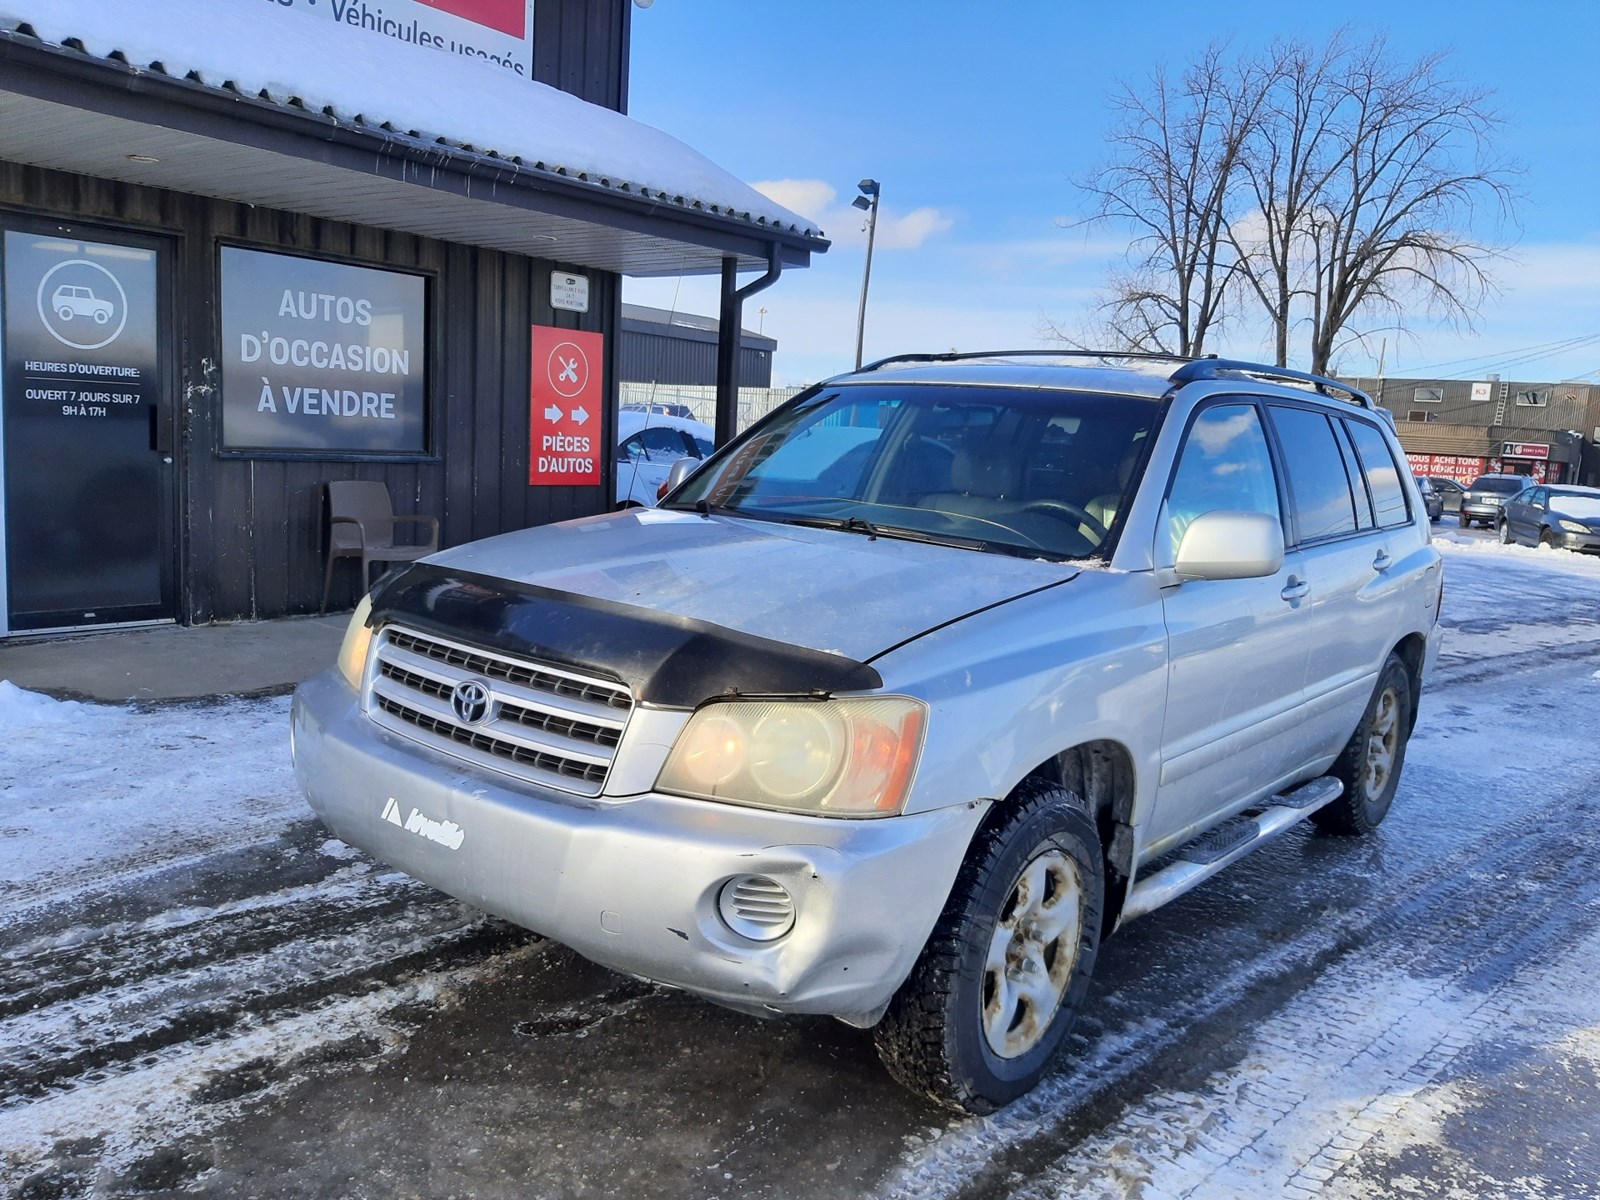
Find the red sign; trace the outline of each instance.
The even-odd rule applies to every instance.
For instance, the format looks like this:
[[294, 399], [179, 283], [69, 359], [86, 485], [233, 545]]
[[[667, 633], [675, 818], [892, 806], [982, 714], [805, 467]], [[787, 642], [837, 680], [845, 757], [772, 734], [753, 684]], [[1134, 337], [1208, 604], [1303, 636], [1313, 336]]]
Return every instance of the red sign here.
[[521, 39], [526, 36], [526, 23], [527, 9], [526, 0], [420, 0], [426, 5]]
[[601, 454], [600, 431], [603, 394], [601, 374], [604, 335], [535, 325], [531, 329], [530, 446], [530, 486], [578, 485], [595, 487], [601, 484]]
[[1408, 452], [1407, 457], [1413, 474], [1450, 478], [1464, 484], [1470, 482], [1488, 470], [1488, 461], [1481, 457], [1473, 456], [1417, 454]]
[[1503, 457], [1513, 458], [1546, 460], [1549, 456], [1549, 444], [1543, 444], [1506, 442], [1503, 448]]

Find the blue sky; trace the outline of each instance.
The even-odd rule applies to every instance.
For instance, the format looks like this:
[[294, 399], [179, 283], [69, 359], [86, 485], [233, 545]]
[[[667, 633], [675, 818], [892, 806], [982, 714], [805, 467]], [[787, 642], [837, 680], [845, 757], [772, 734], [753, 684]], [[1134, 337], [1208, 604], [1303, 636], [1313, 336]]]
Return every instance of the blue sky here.
[[[1176, 71], [1214, 38], [1253, 48], [1281, 35], [1320, 39], [1347, 23], [1359, 34], [1384, 32], [1400, 56], [1448, 49], [1454, 73], [1495, 89], [1494, 105], [1506, 119], [1499, 145], [1524, 166], [1515, 225], [1481, 231], [1510, 243], [1510, 256], [1496, 271], [1501, 287], [1472, 331], [1441, 328], [1418, 315], [1408, 337], [1388, 337], [1387, 374], [1394, 378], [1449, 362], [1436, 373], [1474, 378], [1497, 368], [1512, 379], [1600, 378], [1600, 36], [1600, 5], [1590, 0], [1532, 0], [1528, 4], [1349, 0], [1334, 6], [1250, 2], [1078, 4], [1065, 0], [992, 0], [988, 3], [893, 0], [657, 0], [633, 15], [631, 115], [676, 135], [730, 171], [821, 223], [834, 248], [747, 303], [744, 323], [779, 339], [775, 383], [800, 384], [851, 367], [865, 247], [859, 211], [847, 208], [861, 177], [877, 177], [884, 189], [866, 330], [867, 358], [906, 351], [1039, 346], [1043, 321], [1081, 328], [1108, 266], [1126, 243], [1115, 230], [1070, 228], [1084, 204], [1069, 182], [1102, 157], [1108, 93], [1122, 80], [1143, 80], [1160, 63]], [[629, 280], [629, 300], [715, 315], [713, 280]], [[1260, 327], [1240, 322], [1213, 348], [1248, 358], [1271, 354]], [[1348, 354], [1344, 370], [1375, 374], [1378, 342], [1370, 355]], [[1531, 348], [1588, 336], [1586, 346], [1529, 355]]]

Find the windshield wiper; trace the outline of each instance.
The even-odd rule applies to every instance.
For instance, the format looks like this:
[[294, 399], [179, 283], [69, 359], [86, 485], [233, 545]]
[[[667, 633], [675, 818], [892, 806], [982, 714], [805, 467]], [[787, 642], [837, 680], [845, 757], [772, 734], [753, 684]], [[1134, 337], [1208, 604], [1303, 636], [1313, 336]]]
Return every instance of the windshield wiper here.
[[843, 530], [861, 532], [867, 534], [869, 540], [876, 540], [880, 532], [879, 528], [871, 522], [857, 516], [846, 517], [839, 527]]

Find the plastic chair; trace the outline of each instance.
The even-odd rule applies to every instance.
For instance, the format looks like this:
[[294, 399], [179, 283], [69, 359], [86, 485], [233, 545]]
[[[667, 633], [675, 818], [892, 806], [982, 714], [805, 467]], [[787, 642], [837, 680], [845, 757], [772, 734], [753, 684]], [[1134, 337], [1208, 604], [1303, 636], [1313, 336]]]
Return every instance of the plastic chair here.
[[[438, 550], [439, 523], [436, 517], [425, 515], [395, 515], [386, 484], [382, 482], [356, 481], [331, 481], [324, 484], [329, 522], [324, 588], [320, 612], [326, 613], [334, 564], [340, 558], [359, 558], [361, 562], [361, 589], [363, 593], [371, 586], [370, 566], [373, 562], [388, 563], [415, 561]], [[428, 535], [428, 544], [395, 544], [394, 527], [401, 522], [425, 525]]]

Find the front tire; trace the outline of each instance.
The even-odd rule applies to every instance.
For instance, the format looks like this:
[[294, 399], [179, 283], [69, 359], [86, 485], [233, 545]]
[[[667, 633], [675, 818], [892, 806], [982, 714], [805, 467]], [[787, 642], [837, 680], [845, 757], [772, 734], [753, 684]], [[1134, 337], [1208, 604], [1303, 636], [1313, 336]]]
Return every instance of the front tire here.
[[1557, 548], [1556, 540], [1552, 531], [1547, 527], [1541, 529], [1539, 537], [1539, 544], [1552, 550]]
[[1364, 835], [1373, 832], [1386, 816], [1399, 783], [1412, 721], [1412, 689], [1409, 671], [1398, 656], [1391, 653], [1383, 666], [1373, 697], [1349, 742], [1328, 772], [1344, 784], [1342, 797], [1311, 814], [1312, 823], [1325, 832], [1342, 835]]
[[1508, 545], [1513, 541], [1512, 536], [1510, 531], [1508, 522], [1502, 518], [1498, 523], [1498, 536], [1501, 544]]
[[886, 1068], [900, 1083], [944, 1106], [972, 1113], [989, 1113], [1034, 1088], [1071, 1028], [1089, 984], [1098, 947], [1104, 901], [1103, 861], [1096, 826], [1071, 791], [1030, 779], [991, 811], [974, 840], [942, 914], [916, 964], [875, 1031], [875, 1043]]

